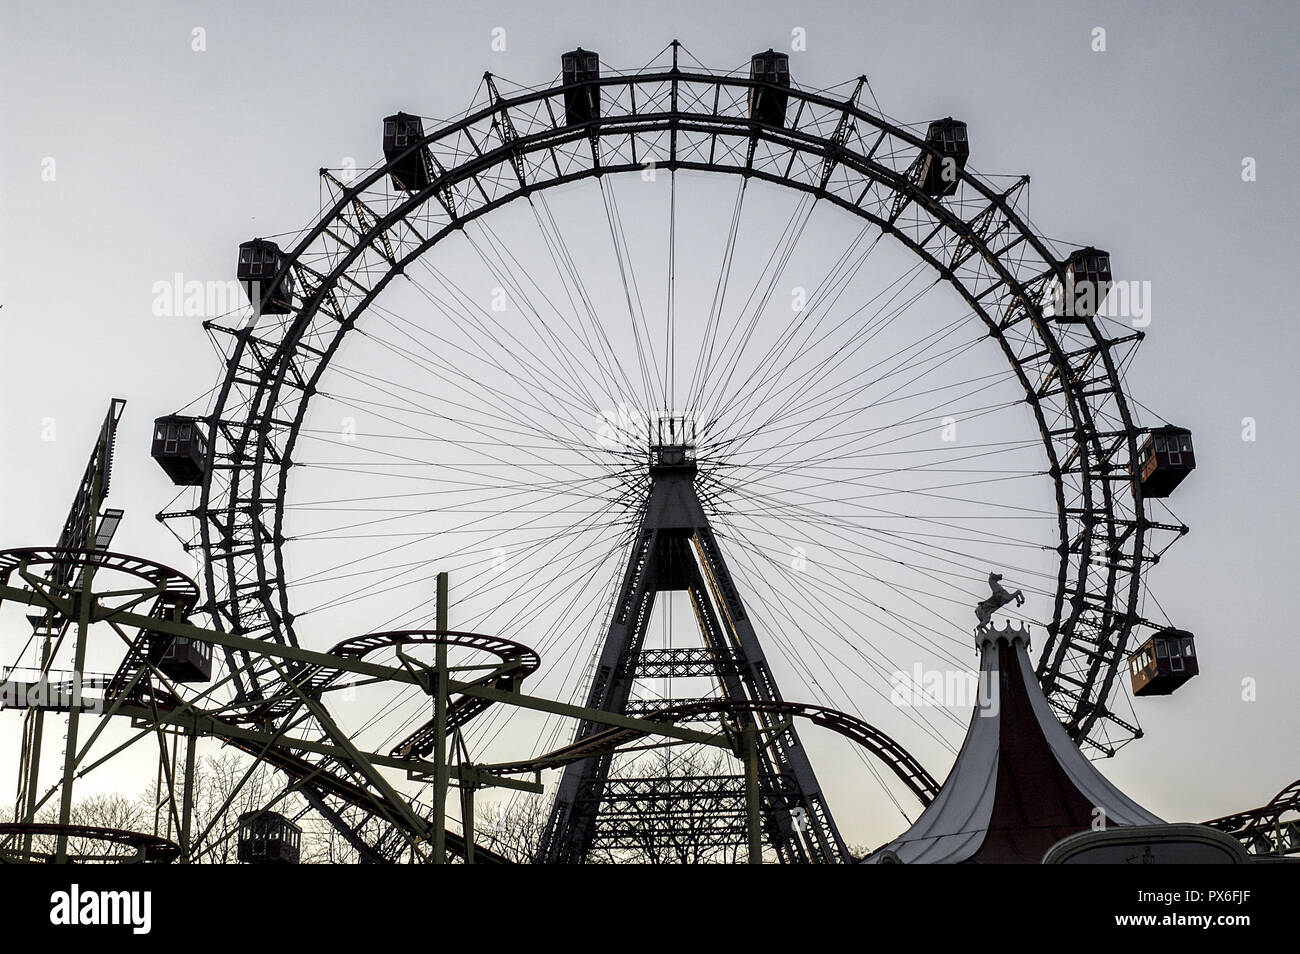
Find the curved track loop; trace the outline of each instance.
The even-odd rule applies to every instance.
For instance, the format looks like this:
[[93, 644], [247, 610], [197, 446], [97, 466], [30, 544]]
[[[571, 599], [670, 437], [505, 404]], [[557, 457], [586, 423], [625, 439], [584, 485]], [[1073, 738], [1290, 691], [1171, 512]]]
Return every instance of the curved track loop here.
[[[0, 823], [0, 838], [15, 836], [57, 837], [63, 835], [72, 838], [93, 840], [135, 849], [136, 857], [123, 856], [119, 860], [123, 863], [135, 862], [163, 864], [174, 862], [180, 855], [180, 847], [173, 842], [150, 834], [95, 826], [77, 825], [64, 826], [50, 823]], [[5, 849], [0, 848], [0, 859], [7, 853]]]
[[172, 604], [190, 609], [197, 603], [199, 594], [196, 583], [180, 571], [154, 561], [125, 554], [101, 550], [70, 548], [18, 548], [0, 551], [0, 584], [8, 584], [15, 570], [31, 568], [42, 570], [70, 566], [80, 570], [90, 567], [96, 571], [117, 571], [135, 576], [148, 585], [142, 589], [142, 595], [129, 605], [133, 606], [156, 593]]
[[[1274, 843], [1279, 828], [1283, 825], [1282, 816], [1291, 813], [1300, 813], [1300, 780], [1296, 780], [1273, 797], [1265, 806], [1211, 820], [1203, 823], [1232, 835], [1241, 841], [1251, 850], [1263, 849], [1262, 853], [1272, 853], [1272, 848], [1281, 847]], [[1296, 824], [1296, 820], [1291, 820], [1291, 824]]]
[[[283, 746], [267, 746], [239, 735], [226, 736], [217, 730], [214, 737], [280, 770], [308, 790], [338, 798], [344, 803], [377, 817], [389, 817], [391, 808], [380, 795], [335, 771], [331, 771]], [[162, 712], [174, 710], [185, 704], [168, 690], [147, 686], [142, 692], [141, 703]], [[475, 863], [491, 863], [510, 864], [510, 859], [475, 843]], [[466, 841], [460, 833], [447, 829], [446, 844], [449, 852], [458, 857], [465, 858]], [[204, 713], [215, 723], [225, 722], [233, 727], [241, 720], [226, 714]], [[393, 861], [397, 858], [380, 858], [378, 860]], [[414, 803], [411, 808], [420, 809]]]
[[180, 516], [194, 517], [207, 561], [209, 606], [218, 625], [263, 638], [295, 642], [282, 550], [286, 481], [309, 400], [342, 339], [385, 286], [442, 238], [517, 197], [586, 178], [656, 168], [739, 174], [812, 194], [877, 225], [924, 261], [964, 299], [1004, 352], [1035, 416], [1057, 491], [1060, 567], [1055, 604], [1038, 673], [1048, 699], [1076, 742], [1114, 751], [1100, 721], [1131, 731], [1108, 707], [1136, 615], [1140, 575], [1149, 560], [1141, 494], [1130, 475], [1139, 437], [1117, 368], [1142, 334], [1106, 335], [1094, 317], [1063, 326], [1043, 315], [1052, 286], [1065, 280], [1064, 263], [1028, 225], [1015, 205], [1026, 180], [1002, 189], [961, 170], [964, 207], [928, 196], [908, 170], [930, 148], [919, 136], [849, 101], [791, 87], [787, 126], [769, 126], [749, 119], [745, 106], [750, 89], [764, 84], [742, 77], [674, 69], [601, 78], [602, 115], [584, 124], [564, 125], [563, 86], [503, 96], [430, 133], [410, 150], [424, 150], [439, 173], [422, 192], [388, 192], [389, 166], [378, 167], [348, 187], [326, 176], [336, 203], [290, 252], [269, 289], [291, 274], [299, 291], [290, 317], [222, 330], [232, 336], [228, 373], [210, 417], [209, 476], [196, 509]]
[[[671, 723], [699, 720], [703, 717], [722, 715], [735, 716], [744, 713], [760, 713], [790, 718], [803, 718], [839, 734], [862, 746], [883, 762], [913, 793], [923, 806], [928, 806], [938, 794], [941, 784], [902, 746], [885, 733], [855, 716], [821, 705], [785, 702], [730, 702], [726, 700], [703, 700], [648, 711], [643, 718]], [[502, 775], [533, 772], [556, 767], [585, 758], [610, 754], [628, 743], [644, 737], [648, 734], [634, 729], [611, 728], [530, 760], [491, 766], [494, 772]]]
[[[116, 598], [109, 609], [134, 612], [144, 607], [143, 614], [152, 618], [186, 622], [199, 600], [197, 583], [179, 571], [157, 562], [125, 554], [91, 549], [23, 548], [0, 552], [0, 584], [7, 584], [15, 571], [44, 570], [51, 579], [71, 580], [70, 589], [78, 589], [84, 570], [117, 572], [135, 577], [144, 584], [138, 589], [115, 589], [112, 594]], [[162, 650], [162, 642], [150, 646], [150, 630], [142, 628], [133, 637], [120, 665], [105, 689], [106, 699], [121, 695], [139, 670], [157, 659]], [[67, 625], [68, 620], [53, 618], [54, 625]]]
[[[497, 656], [500, 663], [477, 681], [507, 691], [517, 691], [522, 680], [536, 671], [541, 664], [537, 652], [520, 643], [499, 637], [461, 631], [401, 630], [361, 635], [344, 640], [329, 651], [331, 655], [360, 659], [374, 652], [401, 647], [425, 646], [476, 651]], [[343, 674], [343, 670], [299, 664], [288, 669], [287, 674], [306, 694], [317, 695], [336, 683]], [[434, 750], [433, 722], [431, 718], [396, 745], [389, 754], [399, 758], [424, 758]], [[448, 735], [488, 708], [492, 702], [477, 697], [458, 695], [451, 698], [447, 716]], [[298, 707], [294, 695], [286, 695], [252, 711], [248, 716], [250, 721], [281, 718]]]

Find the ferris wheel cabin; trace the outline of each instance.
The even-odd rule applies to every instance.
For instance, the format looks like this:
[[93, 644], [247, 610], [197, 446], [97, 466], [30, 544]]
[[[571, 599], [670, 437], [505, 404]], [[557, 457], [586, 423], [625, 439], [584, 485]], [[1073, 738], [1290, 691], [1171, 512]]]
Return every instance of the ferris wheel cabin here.
[[750, 80], [764, 84], [750, 87], [748, 103], [750, 119], [765, 125], [784, 127], [789, 95], [784, 90], [790, 87], [789, 60], [788, 54], [770, 50], [753, 55], [751, 59]]
[[423, 148], [415, 148], [424, 138], [422, 120], [417, 116], [399, 112], [384, 119], [382, 144], [384, 157], [389, 166], [390, 178], [395, 189], [410, 192], [423, 190], [429, 186], [431, 179]]
[[238, 862], [245, 864], [299, 864], [301, 828], [279, 813], [267, 810], [243, 813], [239, 817], [239, 828], [237, 852]]
[[[145, 628], [143, 634], [149, 662], [172, 681], [179, 683], [206, 683], [211, 680], [212, 666], [212, 644]], [[187, 622], [192, 604], [181, 596], [164, 591], [150, 610], [149, 615], [153, 619], [181, 622]]]
[[196, 418], [177, 415], [168, 415], [156, 419], [151, 450], [151, 455], [176, 486], [197, 486], [202, 484], [206, 463], [206, 439]]
[[288, 258], [275, 243], [260, 238], [240, 244], [237, 277], [242, 285], [250, 303], [264, 314], [289, 314], [292, 310], [293, 279], [291, 271], [286, 271], [280, 281], [274, 281]]
[[1088, 247], [1073, 252], [1065, 263], [1066, 279], [1064, 285], [1058, 285], [1055, 292], [1054, 319], [1062, 324], [1080, 323], [1098, 313], [1113, 283], [1110, 256], [1106, 251]]
[[564, 93], [565, 121], [568, 126], [583, 124], [600, 116], [600, 90], [598, 85], [592, 81], [600, 79], [599, 54], [579, 48], [562, 56], [562, 81], [565, 87], [572, 87], [576, 84], [584, 84], [575, 88], [566, 88]]
[[207, 683], [211, 681], [212, 665], [212, 644], [179, 636], [169, 636], [165, 634], [152, 634], [155, 638], [152, 642], [158, 670], [176, 683]]
[[1157, 633], [1140, 646], [1129, 658], [1129, 663], [1132, 691], [1135, 696], [1169, 695], [1199, 672], [1193, 636], [1190, 632], [1174, 629], [1166, 629]]
[[913, 168], [915, 178], [927, 195], [937, 198], [949, 196], [955, 193], [958, 185], [958, 174], [964, 169], [970, 153], [966, 123], [947, 117], [929, 123], [925, 141], [928, 147], [917, 159]]
[[1173, 425], [1153, 429], [1139, 449], [1140, 479], [1143, 497], [1166, 498], [1195, 467], [1195, 459], [1190, 430]]

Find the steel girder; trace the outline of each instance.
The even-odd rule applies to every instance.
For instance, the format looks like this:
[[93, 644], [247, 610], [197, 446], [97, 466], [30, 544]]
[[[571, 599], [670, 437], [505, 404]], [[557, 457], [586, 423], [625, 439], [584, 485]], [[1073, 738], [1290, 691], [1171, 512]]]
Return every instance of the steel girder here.
[[[770, 741], [760, 754], [762, 776], [779, 779], [791, 798], [775, 800], [771, 785], [762, 805], [769, 839], [781, 858], [792, 861], [843, 861], [848, 856], [796, 731], [791, 727], [781, 731], [767, 712], [743, 704], [782, 701], [760, 644], [695, 489], [696, 465], [688, 462], [678, 466], [650, 466], [650, 485], [607, 634], [587, 696], [587, 707], [624, 714], [638, 675], [647, 627], [659, 593], [681, 589], [689, 593], [704, 644], [690, 656], [695, 666], [704, 661], [723, 698], [738, 705], [734, 716], [741, 725], [759, 725]], [[560, 782], [538, 857], [547, 863], [582, 863], [605, 828], [606, 786], [611, 782], [612, 752], [567, 764]], [[583, 721], [575, 733], [575, 745], [600, 733], [601, 725]], [[809, 825], [802, 831], [794, 826], [790, 809], [797, 806], [805, 810]], [[729, 798], [744, 806], [744, 785], [734, 785]], [[676, 667], [678, 650], [668, 651], [669, 669]], [[701, 802], [696, 810], [707, 813], [709, 806]], [[652, 655], [652, 662], [663, 658], [660, 650]]]
[[[1002, 191], [963, 169], [961, 202], [930, 199], [906, 175], [926, 145], [918, 136], [848, 101], [797, 88], [788, 89], [791, 118], [783, 129], [754, 123], [745, 112], [748, 78], [679, 70], [674, 66], [600, 79], [603, 115], [577, 127], [562, 125], [564, 86], [494, 97], [411, 147], [425, 152], [438, 174], [427, 190], [412, 194], [390, 192], [386, 167], [379, 165], [350, 187], [324, 175], [336, 203], [290, 252], [281, 270], [298, 278], [294, 315], [266, 316], [238, 327], [210, 326], [230, 339], [228, 372], [211, 416], [208, 476], [195, 509], [167, 515], [197, 520], [182, 541], [205, 552], [207, 608], [217, 626], [291, 644], [296, 638], [284, 584], [282, 507], [296, 436], [312, 392], [342, 338], [377, 294], [416, 257], [465, 223], [532, 191], [599, 175], [639, 171], [649, 161], [661, 168], [738, 174], [808, 192], [878, 225], [932, 266], [971, 306], [1007, 355], [1039, 425], [1057, 495], [1061, 544], [1057, 600], [1038, 672], [1046, 695], [1075, 740], [1106, 752], [1114, 750], [1100, 722], [1116, 723], [1107, 705], [1132, 628], [1148, 529], [1139, 487], [1129, 478], [1138, 436], [1116, 368], [1140, 335], [1108, 337], [1094, 318], [1069, 326], [1052, 326], [1042, 313], [1051, 280], [1064, 280], [1063, 262], [1028, 228], [1016, 207], [1025, 179]], [[250, 701], [257, 698], [262, 675], [240, 690]], [[893, 214], [898, 194], [907, 195], [906, 207]]]

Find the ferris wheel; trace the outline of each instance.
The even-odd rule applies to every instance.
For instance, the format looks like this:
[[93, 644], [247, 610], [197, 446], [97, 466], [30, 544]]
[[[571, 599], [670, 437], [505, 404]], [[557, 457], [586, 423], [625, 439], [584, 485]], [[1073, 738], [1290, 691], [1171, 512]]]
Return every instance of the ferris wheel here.
[[[299, 232], [245, 241], [237, 265], [252, 308], [206, 323], [226, 354], [225, 373], [203, 408], [169, 416], [171, 474], [194, 495], [161, 515], [202, 561], [202, 605], [220, 630], [296, 646], [398, 656], [443, 643], [465, 660], [515, 660], [534, 692], [636, 715], [761, 721], [783, 740], [764, 760], [770, 846], [786, 860], [840, 860], [845, 849], [803, 739], [784, 721], [814, 704], [902, 743], [890, 766], [903, 781], [922, 770], [901, 746], [945, 745], [966, 714], [890, 705], [891, 680], [914, 669], [969, 667], [971, 612], [994, 568], [1026, 594], [1021, 617], [1042, 627], [1037, 672], [1045, 697], [1077, 745], [1100, 757], [1140, 734], [1120, 683], [1131, 649], [1165, 626], [1146, 619], [1144, 572], [1186, 528], [1161, 503], [1192, 463], [1185, 431], [1139, 423], [1123, 376], [1143, 333], [1102, 307], [1113, 281], [1108, 253], [1043, 238], [1025, 214], [1028, 176], [977, 175], [978, 131], [952, 116], [913, 126], [885, 117], [864, 77], [827, 91], [800, 87], [785, 53], [767, 50], [732, 72], [707, 71], [674, 42], [646, 68], [620, 73], [581, 48], [563, 55], [555, 82], [523, 88], [487, 74], [471, 108], [451, 120], [398, 111], [382, 120], [382, 160], [362, 172], [322, 168], [323, 212]], [[627, 847], [618, 814], [653, 803], [667, 820], [687, 801], [715, 806], [719, 844], [735, 834], [726, 819], [731, 789], [710, 782], [678, 752], [603, 753], [566, 765], [546, 827], [543, 860], [577, 860], [594, 850]], [[333, 719], [395, 753], [429, 751], [427, 696], [322, 678], [314, 687]], [[579, 746], [595, 728], [464, 704], [455, 727], [467, 745]], [[234, 705], [251, 718], [274, 723], [303, 718], [278, 705], [285, 671], [240, 663]], [[374, 845], [383, 825], [339, 787], [320, 786], [312, 798], [360, 844]], [[451, 571], [456, 636], [436, 617], [434, 577]], [[344, 766], [306, 759], [317, 778], [346, 774]]]

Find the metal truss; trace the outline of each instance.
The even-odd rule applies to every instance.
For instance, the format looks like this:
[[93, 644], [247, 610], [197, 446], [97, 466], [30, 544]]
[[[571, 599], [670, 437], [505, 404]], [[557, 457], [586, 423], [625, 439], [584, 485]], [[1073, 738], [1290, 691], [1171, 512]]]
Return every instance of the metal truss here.
[[1287, 855], [1300, 854], [1300, 780], [1296, 780], [1278, 793], [1264, 806], [1205, 822], [1205, 824], [1230, 834], [1241, 842], [1249, 853], [1256, 855]]
[[[739, 723], [760, 727], [768, 742], [760, 751], [760, 777], [779, 779], [791, 797], [779, 800], [763, 796], [764, 830], [781, 859], [792, 861], [843, 861], [847, 854], [795, 729], [778, 732], [768, 712], [742, 704], [782, 701], [771, 671], [695, 489], [697, 469], [687, 444], [651, 447], [649, 492], [587, 698], [588, 708], [623, 714], [635, 682], [647, 674], [707, 675], [727, 700], [741, 705], [735, 712]], [[569, 763], [560, 782], [538, 858], [549, 863], [579, 863], [588, 859], [606, 824], [605, 785], [612, 780], [612, 754]], [[645, 634], [658, 595], [676, 589], [688, 593], [704, 645], [690, 649], [651, 650], [643, 663]], [[579, 745], [602, 728], [590, 721], [579, 724], [574, 741]], [[802, 809], [809, 824], [802, 829], [794, 824], [792, 808]], [[744, 804], [743, 785], [732, 794]], [[699, 812], [710, 808], [701, 802]]]
[[[744, 775], [666, 775], [607, 780], [599, 793], [588, 791], [579, 794], [579, 804], [588, 804], [602, 821], [588, 849], [599, 858], [601, 852], [641, 851], [661, 853], [672, 858], [676, 852], [688, 853], [686, 860], [695, 861], [717, 849], [730, 849], [738, 855], [748, 833]], [[786, 777], [759, 772], [759, 792], [764, 804], [786, 812], [799, 805], [800, 796]], [[769, 809], [764, 829], [765, 839], [771, 842], [782, 838]]]
[[[1020, 209], [1027, 178], [997, 187], [964, 168], [952, 197], [931, 198], [910, 173], [929, 146], [913, 132], [847, 99], [791, 85], [785, 125], [771, 126], [749, 118], [749, 92], [766, 81], [679, 67], [674, 43], [671, 62], [590, 81], [599, 87], [601, 111], [585, 123], [565, 124], [564, 85], [501, 94], [496, 85], [462, 117], [430, 131], [408, 151], [425, 155], [431, 184], [418, 192], [394, 191], [385, 164], [346, 184], [322, 172], [333, 203], [293, 248], [269, 290], [291, 273], [296, 291], [291, 315], [262, 315], [237, 326], [208, 325], [224, 341], [228, 370], [210, 415], [207, 479], [193, 508], [165, 514], [186, 546], [205, 556], [205, 609], [222, 631], [292, 646], [297, 642], [282, 549], [285, 494], [299, 433], [312, 395], [341, 342], [387, 285], [442, 238], [517, 198], [588, 178], [641, 171], [649, 162], [665, 171], [695, 171], [747, 177], [807, 193], [877, 226], [905, 246], [960, 295], [1002, 350], [1037, 422], [1057, 501], [1060, 560], [1055, 604], [1038, 670], [1044, 693], [1075, 742], [1105, 756], [1137, 731], [1110, 711], [1118, 673], [1135, 628], [1141, 575], [1152, 560], [1152, 534], [1186, 529], [1151, 522], [1132, 472], [1142, 431], [1133, 421], [1120, 373], [1142, 332], [1111, 336], [1095, 317], [1061, 325], [1044, 313], [1054, 284], [1065, 280], [1064, 261], [1029, 226]], [[240, 677], [238, 696], [251, 710], [276, 689], [280, 676], [245, 657], [229, 661]]]

